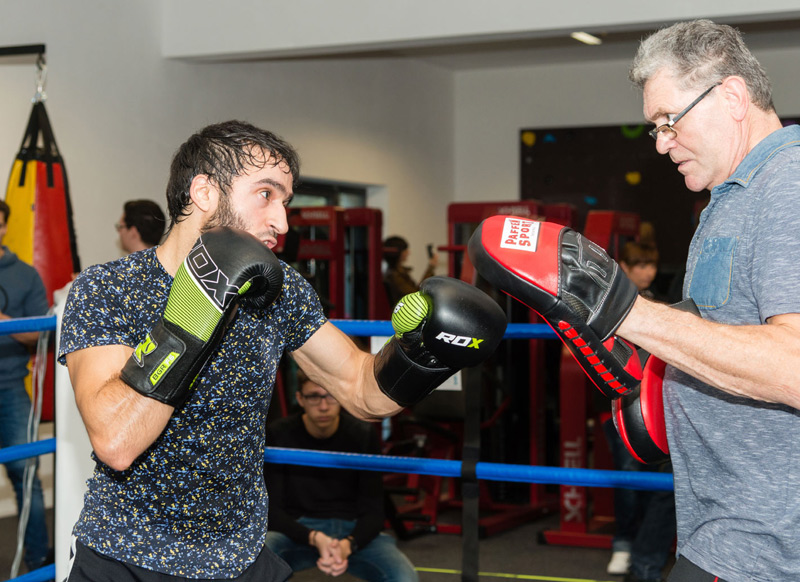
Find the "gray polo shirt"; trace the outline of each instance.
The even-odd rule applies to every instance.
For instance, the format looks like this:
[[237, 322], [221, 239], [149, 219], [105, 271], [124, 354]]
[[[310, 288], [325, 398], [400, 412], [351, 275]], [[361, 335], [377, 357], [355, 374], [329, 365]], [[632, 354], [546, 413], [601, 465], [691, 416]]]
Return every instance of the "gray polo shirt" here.
[[[790, 407], [763, 403], [720, 391], [668, 366], [664, 388], [668, 433], [675, 477], [679, 553], [706, 570], [730, 582], [745, 580], [763, 581], [800, 580], [800, 411]], [[683, 297], [693, 297], [705, 319], [733, 325], [760, 325], [773, 315], [800, 312], [800, 126], [789, 126], [772, 133], [751, 151], [728, 180], [714, 188], [690, 247]], [[723, 344], [707, 346], [712, 350], [726, 350]], [[752, 365], [770, 365], [760, 361]]]

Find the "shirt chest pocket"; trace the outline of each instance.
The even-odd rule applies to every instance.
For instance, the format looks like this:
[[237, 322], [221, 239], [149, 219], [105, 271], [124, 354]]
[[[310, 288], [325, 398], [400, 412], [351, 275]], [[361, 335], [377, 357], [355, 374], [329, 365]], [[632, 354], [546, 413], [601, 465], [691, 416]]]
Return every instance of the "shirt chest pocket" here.
[[695, 266], [689, 285], [688, 294], [695, 302], [700, 309], [711, 310], [722, 307], [729, 300], [734, 256], [738, 241], [738, 237], [712, 237], [704, 240], [702, 250]]

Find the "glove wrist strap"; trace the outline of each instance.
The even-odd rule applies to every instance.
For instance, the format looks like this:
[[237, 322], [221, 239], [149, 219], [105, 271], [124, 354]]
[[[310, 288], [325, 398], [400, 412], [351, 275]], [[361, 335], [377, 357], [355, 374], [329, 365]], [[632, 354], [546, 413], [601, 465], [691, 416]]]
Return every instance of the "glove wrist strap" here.
[[[142, 395], [158, 400], [176, 408], [180, 407], [188, 397], [191, 391], [194, 379], [210, 356], [216, 342], [205, 342], [168, 321], [160, 320], [137, 347], [121, 371], [121, 379]], [[218, 335], [224, 328], [222, 320], [213, 334]]]
[[[457, 370], [443, 365], [436, 367], [419, 363], [410, 358], [396, 337], [392, 337], [375, 357], [374, 370], [375, 377], [380, 388], [384, 394], [399, 404], [405, 407], [413, 405], [420, 401], [448, 378], [454, 374]], [[431, 358], [428, 355], [425, 359], [429, 362]]]

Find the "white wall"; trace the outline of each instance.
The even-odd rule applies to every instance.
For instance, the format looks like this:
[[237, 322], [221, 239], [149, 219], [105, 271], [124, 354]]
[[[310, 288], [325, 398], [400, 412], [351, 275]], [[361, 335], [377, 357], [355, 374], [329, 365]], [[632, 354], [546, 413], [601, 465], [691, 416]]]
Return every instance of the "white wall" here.
[[[460, 72], [455, 75], [455, 199], [459, 201], [477, 201], [489, 199], [516, 199], [520, 196], [519, 129], [526, 128], [575, 127], [637, 123], [643, 122], [641, 94], [626, 80], [630, 59], [615, 61], [594, 62]], [[781, 116], [800, 116], [800, 49], [754, 51], [773, 81], [776, 108]]]
[[[120, 256], [113, 227], [127, 198], [150, 197], [164, 205], [164, 190], [170, 157], [177, 146], [199, 127], [211, 122], [239, 117], [280, 133], [299, 149], [305, 175], [381, 186], [373, 202], [384, 209], [387, 231], [401, 232], [418, 241], [445, 243], [444, 208], [453, 195], [453, 92], [451, 75], [437, 68], [407, 61], [366, 60], [327, 60], [294, 62], [206, 64], [164, 60], [160, 54], [160, 4], [152, 0], [113, 4], [102, 0], [38, 1], [34, 10], [26, 0], [6, 0], [3, 5], [0, 33], [3, 46], [46, 43], [48, 64], [47, 107], [68, 172], [75, 215], [79, 252], [83, 267]], [[0, 58], [0, 157], [10, 166], [21, 140], [33, 93], [33, 66], [5, 66]], [[419, 252], [420, 271], [425, 259]], [[424, 199], [426, 212], [418, 212]]]
[[[27, 0], [5, 0], [0, 27], [2, 45], [46, 43], [48, 63], [47, 106], [68, 172], [73, 199], [80, 257], [84, 266], [120, 256], [113, 226], [126, 199], [148, 197], [162, 203], [171, 152], [193, 131], [209, 122], [238, 117], [277, 131], [299, 148], [305, 176], [377, 185], [371, 204], [385, 210], [386, 233], [401, 233], [418, 242], [411, 261], [420, 273], [424, 264], [423, 242], [445, 243], [444, 211], [449, 201], [519, 197], [518, 131], [521, 127], [586, 125], [630, 122], [641, 119], [639, 96], [626, 82], [627, 60], [452, 73], [420, 63], [398, 59], [331, 59], [209, 64], [162, 58], [162, 11], [185, 5], [179, 0], [111, 3], [100, 0], [37, 0], [34, 10]], [[34, 89], [32, 65], [4, 65], [0, 58], [0, 159], [10, 166], [21, 139]], [[760, 53], [776, 85], [776, 98], [782, 113], [800, 112], [795, 50]], [[762, 10], [786, 8], [781, 1], [775, 0]], [[462, 27], [475, 26], [475, 20], [463, 16]], [[501, 26], [487, 16], [487, 25]]]

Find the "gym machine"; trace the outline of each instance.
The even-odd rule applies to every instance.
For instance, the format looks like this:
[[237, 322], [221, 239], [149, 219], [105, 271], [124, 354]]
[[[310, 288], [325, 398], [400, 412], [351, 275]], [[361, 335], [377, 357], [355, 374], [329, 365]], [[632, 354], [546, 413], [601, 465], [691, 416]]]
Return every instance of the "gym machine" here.
[[[406, 430], [405, 435], [418, 438], [425, 447], [424, 455], [440, 458], [453, 458], [461, 454], [464, 460], [480, 458], [485, 461], [545, 465], [547, 455], [545, 434], [549, 420], [547, 416], [545, 354], [545, 339], [504, 341], [492, 361], [481, 368], [462, 370], [464, 391], [436, 391], [415, 407], [410, 415], [397, 417], [395, 430]], [[491, 288], [477, 276], [466, 252], [467, 241], [483, 219], [496, 214], [510, 214], [541, 220], [550, 215], [553, 221], [568, 220], [574, 211], [569, 205], [543, 205], [537, 201], [455, 203], [448, 206], [448, 244], [438, 247], [438, 251], [448, 253], [448, 274], [484, 289], [505, 307], [510, 322], [540, 322], [535, 313]], [[478, 521], [479, 537], [485, 537], [511, 528], [556, 510], [557, 497], [538, 484], [524, 485], [516, 489], [513, 484], [491, 487], [482, 482], [475, 482], [475, 497], [482, 513]], [[396, 519], [410, 523], [423, 522], [431, 531], [462, 534], [461, 523], [449, 523], [442, 514], [448, 509], [461, 508], [465, 502], [463, 489], [460, 497], [455, 478], [445, 483], [440, 477], [420, 479], [413, 476], [408, 483], [410, 488], [422, 487], [424, 495], [407, 497], [407, 503], [398, 507]], [[476, 394], [480, 400], [477, 407], [470, 407], [469, 397]]]
[[[345, 208], [333, 206], [288, 208], [289, 232], [279, 237], [275, 252], [277, 256], [297, 269], [311, 284], [317, 292], [327, 317], [334, 319], [357, 319], [384, 320], [390, 318], [390, 310], [382, 280], [382, 213], [378, 208]], [[289, 366], [281, 366], [282, 373], [277, 374], [275, 388], [281, 416], [288, 415], [294, 387], [294, 379], [287, 380], [284, 373]]]
[[[578, 468], [613, 469], [613, 463], [603, 430], [603, 424], [610, 416], [610, 405], [599, 393], [567, 350], [562, 350], [560, 361], [559, 390], [560, 406], [560, 464], [565, 467]], [[560, 488], [560, 518], [559, 529], [542, 531], [542, 541], [550, 544], [611, 549], [614, 515], [612, 489], [592, 488], [563, 484]], [[593, 210], [588, 212], [583, 235], [601, 246], [617, 261], [626, 242], [638, 240], [640, 221], [639, 214], [626, 212]]]

